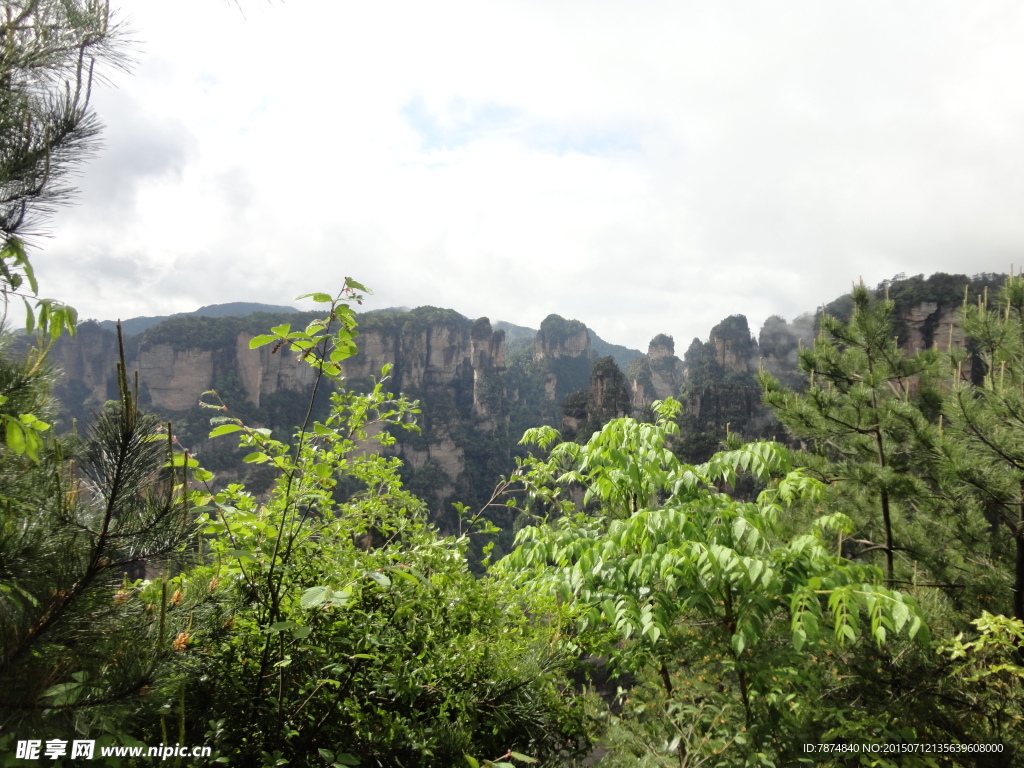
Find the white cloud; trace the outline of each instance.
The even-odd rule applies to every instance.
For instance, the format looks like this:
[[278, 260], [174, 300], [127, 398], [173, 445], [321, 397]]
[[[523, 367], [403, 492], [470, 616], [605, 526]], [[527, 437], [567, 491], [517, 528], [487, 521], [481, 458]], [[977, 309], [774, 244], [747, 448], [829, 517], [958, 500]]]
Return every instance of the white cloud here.
[[371, 306], [433, 304], [535, 327], [550, 311], [581, 319], [611, 341], [644, 348], [651, 335], [667, 331], [683, 346], [729, 314], [747, 313], [753, 326], [771, 313], [793, 316], [843, 292], [860, 275], [870, 284], [900, 273], [1003, 271], [1024, 246], [1024, 133], [1024, 96], [1016, 83], [1024, 66], [1024, 9], [1012, 3], [758, 3], [468, 2], [345, 4], [320, 0], [245, 4], [244, 17], [228, 2], [134, 3], [133, 25], [144, 44], [134, 76], [116, 76], [120, 90], [98, 92], [96, 106], [108, 123], [108, 150], [86, 168], [81, 203], [54, 221], [56, 236], [36, 259], [46, 289], [96, 316], [168, 313], [235, 299], [285, 303], [311, 289], [330, 289], [350, 274], [378, 290]]

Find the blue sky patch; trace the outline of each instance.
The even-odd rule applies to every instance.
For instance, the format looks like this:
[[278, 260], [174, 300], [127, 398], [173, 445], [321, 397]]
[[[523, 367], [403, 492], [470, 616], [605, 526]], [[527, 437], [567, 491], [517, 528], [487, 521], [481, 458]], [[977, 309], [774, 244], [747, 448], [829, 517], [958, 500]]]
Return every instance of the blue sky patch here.
[[419, 136], [424, 151], [452, 150], [466, 146], [474, 142], [491, 138], [515, 138], [530, 149], [560, 156], [573, 152], [595, 156], [609, 156], [642, 151], [639, 132], [622, 127], [576, 123], [569, 125], [532, 120], [522, 109], [498, 104], [470, 104], [460, 99], [452, 101], [443, 112], [432, 111], [419, 95], [409, 101], [401, 110], [402, 116]]

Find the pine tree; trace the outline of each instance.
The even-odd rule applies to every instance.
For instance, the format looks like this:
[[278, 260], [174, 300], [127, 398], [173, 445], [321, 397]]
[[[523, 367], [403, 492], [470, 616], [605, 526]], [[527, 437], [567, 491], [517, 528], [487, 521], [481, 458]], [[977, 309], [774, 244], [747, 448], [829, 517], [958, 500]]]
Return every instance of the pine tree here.
[[826, 481], [837, 485], [852, 505], [851, 515], [860, 527], [859, 534], [847, 542], [847, 556], [861, 557], [872, 551], [883, 551], [888, 581], [896, 579], [895, 553], [907, 549], [908, 542], [899, 541], [900, 523], [912, 515], [910, 505], [920, 494], [921, 484], [911, 470], [916, 459], [912, 425], [924, 419], [914, 402], [919, 392], [928, 392], [938, 359], [934, 352], [920, 352], [909, 357], [900, 348], [892, 332], [893, 302], [886, 300], [873, 302], [862, 283], [852, 291], [853, 314], [848, 324], [823, 314], [814, 347], [801, 350], [798, 363], [810, 380], [806, 393], [798, 394], [781, 386], [775, 378], [763, 370], [760, 375], [765, 401], [794, 436], [810, 442], [809, 464]]
[[[164, 610], [147, 612], [136, 597], [143, 585], [131, 577], [145, 571], [157, 574], [180, 555], [192, 531], [181, 473], [169, 466], [170, 445], [156, 418], [139, 412], [135, 395], [129, 390], [122, 363], [120, 370], [120, 400], [109, 404], [83, 438], [47, 439], [34, 457], [12, 449], [0, 434], [0, 732], [29, 735], [43, 723], [54, 736], [86, 731], [90, 724], [118, 731], [120, 715], [131, 710], [173, 652], [174, 629]], [[4, 356], [0, 357], [0, 411], [10, 418], [26, 409], [45, 416], [50, 408], [46, 370], [41, 366], [25, 371], [25, 364]]]
[[[25, 248], [26, 239], [39, 234], [49, 214], [74, 192], [66, 182], [69, 173], [94, 150], [101, 125], [90, 105], [92, 85], [106, 66], [124, 67], [123, 39], [106, 0], [3, 0], [0, 6], [0, 226], [0, 309], [4, 317], [11, 294], [24, 298], [32, 325], [38, 320], [49, 327], [51, 309], [63, 307], [52, 300], [36, 300], [39, 290]], [[62, 316], [58, 318], [57, 328], [68, 324]]]
[[1012, 604], [1015, 617], [1024, 620], [1024, 277], [1010, 275], [992, 306], [986, 293], [974, 304], [964, 303], [963, 329], [977, 351], [975, 376], [981, 379], [979, 385], [972, 384], [965, 370], [966, 355], [962, 352], [951, 354], [953, 382], [943, 401], [944, 426], [941, 436], [929, 445], [941, 488], [956, 504], [980, 504], [993, 529], [1005, 531], [1012, 553], [1008, 553], [1014, 567]]

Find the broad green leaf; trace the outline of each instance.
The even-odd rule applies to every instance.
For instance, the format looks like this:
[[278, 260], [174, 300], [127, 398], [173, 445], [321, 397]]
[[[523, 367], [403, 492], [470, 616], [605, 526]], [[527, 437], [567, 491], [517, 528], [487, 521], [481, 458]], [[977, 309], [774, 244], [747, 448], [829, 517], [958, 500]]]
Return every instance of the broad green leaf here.
[[372, 294], [372, 291], [360, 283], [351, 278], [347, 277], [345, 279], [345, 286], [353, 290]]
[[303, 592], [300, 598], [300, 606], [303, 608], [309, 608], [321, 605], [328, 599], [328, 593], [331, 592], [330, 588], [325, 586], [318, 586], [307, 589]]
[[243, 428], [237, 424], [223, 424], [210, 431], [208, 437], [212, 438], [239, 431]]
[[792, 639], [794, 647], [797, 652], [801, 651], [807, 639], [807, 635], [802, 628], [796, 628], [792, 634]]
[[22, 425], [13, 418], [7, 417], [6, 436], [6, 440], [9, 448], [16, 454], [20, 455], [24, 453], [26, 448], [25, 436]]
[[746, 645], [746, 640], [742, 632], [735, 632], [731, 639], [732, 646], [737, 656], [741, 655]]
[[249, 349], [255, 349], [277, 341], [277, 337], [273, 335], [258, 335], [249, 341]]
[[908, 606], [900, 600], [894, 604], [892, 612], [893, 622], [893, 630], [898, 633], [908, 620], [910, 613]]

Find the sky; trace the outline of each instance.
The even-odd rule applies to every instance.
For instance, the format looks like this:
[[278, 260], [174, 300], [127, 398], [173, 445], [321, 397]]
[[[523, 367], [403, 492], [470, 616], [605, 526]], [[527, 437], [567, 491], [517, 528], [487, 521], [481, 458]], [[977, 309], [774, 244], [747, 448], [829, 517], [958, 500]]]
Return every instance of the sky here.
[[791, 319], [845, 293], [858, 278], [871, 285], [902, 274], [1005, 272], [1024, 257], [1024, 3], [926, 0], [788, 1], [436, 0], [356, 3], [345, 0], [115, 0], [132, 42], [132, 72], [107, 71], [108, 84], [94, 89], [93, 105], [105, 124], [102, 149], [80, 170], [77, 200], [55, 216], [33, 259], [44, 293], [75, 305], [83, 318], [110, 319], [188, 311], [213, 302], [252, 301], [307, 307], [294, 297], [312, 291], [336, 292], [348, 275], [374, 290], [363, 308], [432, 305], [536, 328], [550, 312], [581, 320], [607, 341], [643, 349], [658, 332], [674, 335], [678, 353], [728, 315], [745, 313], [754, 332], [773, 313]]

